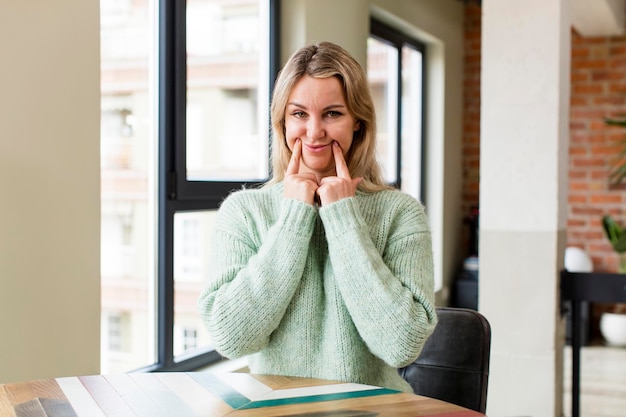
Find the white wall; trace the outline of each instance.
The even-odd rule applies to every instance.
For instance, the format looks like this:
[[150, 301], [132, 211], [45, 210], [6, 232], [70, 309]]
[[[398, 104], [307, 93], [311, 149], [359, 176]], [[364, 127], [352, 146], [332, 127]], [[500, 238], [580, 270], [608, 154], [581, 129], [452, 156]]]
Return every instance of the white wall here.
[[0, 382], [99, 372], [100, 279], [99, 274], [99, 116], [99, 1], [33, 0], [29, 1], [5, 1], [0, 4], [0, 47], [2, 63], [0, 75]]
[[570, 35], [569, 1], [565, 0], [483, 1], [481, 98], [480, 265], [480, 310], [489, 318], [492, 328], [492, 349], [487, 414], [492, 417], [519, 415], [541, 417], [562, 416], [564, 325], [560, 316], [559, 273], [563, 266], [566, 220], [568, 178]]

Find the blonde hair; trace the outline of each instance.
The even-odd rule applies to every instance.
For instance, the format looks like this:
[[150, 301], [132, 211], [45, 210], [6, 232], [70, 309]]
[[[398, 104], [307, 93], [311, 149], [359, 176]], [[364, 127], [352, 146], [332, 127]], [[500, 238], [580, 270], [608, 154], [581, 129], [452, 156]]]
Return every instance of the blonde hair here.
[[272, 163], [273, 173], [268, 185], [282, 181], [291, 156], [291, 151], [287, 145], [285, 134], [285, 115], [288, 98], [295, 84], [305, 75], [317, 78], [338, 77], [343, 87], [343, 93], [348, 110], [358, 122], [359, 128], [354, 134], [352, 144], [346, 156], [346, 163], [353, 178], [362, 177], [363, 179], [359, 185], [360, 190], [370, 192], [391, 188], [385, 184], [376, 156], [375, 123], [375, 111], [368, 84], [366, 75], [361, 65], [343, 48], [330, 42], [321, 42], [303, 47], [293, 54], [282, 69], [276, 81], [271, 104], [272, 146]]

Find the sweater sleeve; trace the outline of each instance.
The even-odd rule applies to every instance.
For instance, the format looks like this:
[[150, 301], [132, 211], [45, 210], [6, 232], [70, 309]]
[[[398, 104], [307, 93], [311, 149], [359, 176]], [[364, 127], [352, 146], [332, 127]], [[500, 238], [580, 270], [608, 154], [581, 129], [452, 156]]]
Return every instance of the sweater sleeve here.
[[280, 210], [275, 223], [265, 225], [269, 220], [266, 212], [262, 216], [258, 201], [247, 200], [245, 191], [225, 200], [219, 211], [214, 237], [209, 281], [198, 302], [200, 315], [210, 334], [211, 340], [217, 351], [227, 357], [234, 358], [257, 352], [267, 345], [271, 334], [278, 326], [293, 296], [302, 276], [315, 218], [315, 208], [299, 201], [284, 198], [280, 203]]
[[415, 360], [437, 323], [434, 301], [434, 286], [431, 238], [423, 208], [416, 200], [402, 199], [380, 203], [387, 206], [384, 216], [368, 224], [362, 215], [358, 199], [354, 197], [339, 201], [320, 210], [329, 245], [329, 252], [336, 282], [345, 304], [358, 331], [372, 353], [394, 367], [402, 367]]

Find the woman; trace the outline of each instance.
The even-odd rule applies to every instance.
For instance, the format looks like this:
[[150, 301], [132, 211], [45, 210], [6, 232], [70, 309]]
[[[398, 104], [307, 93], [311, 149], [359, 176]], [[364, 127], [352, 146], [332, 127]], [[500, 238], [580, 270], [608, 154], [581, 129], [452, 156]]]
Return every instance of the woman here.
[[324, 42], [299, 49], [284, 66], [276, 82], [271, 109], [273, 136], [273, 177], [263, 188], [235, 191], [221, 204], [216, 225], [212, 269], [207, 287], [199, 299], [200, 313], [217, 350], [228, 358], [249, 355], [249, 367], [252, 373], [291, 375], [369, 384], [410, 392], [411, 388], [398, 374], [396, 369], [414, 361], [437, 322], [434, 303], [432, 249], [429, 229], [422, 205], [410, 196], [385, 185], [376, 161], [374, 108], [363, 68], [344, 50], [335, 44]]

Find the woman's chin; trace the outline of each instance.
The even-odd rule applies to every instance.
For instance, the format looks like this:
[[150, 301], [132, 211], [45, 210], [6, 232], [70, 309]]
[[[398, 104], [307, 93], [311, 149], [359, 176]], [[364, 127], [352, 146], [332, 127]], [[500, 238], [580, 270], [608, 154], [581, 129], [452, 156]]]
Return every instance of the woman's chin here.
[[323, 176], [329, 172], [334, 173], [334, 164], [327, 160], [321, 161], [316, 158], [308, 158], [310, 159], [304, 160], [304, 164], [309, 171], [317, 175], [319, 174]]

